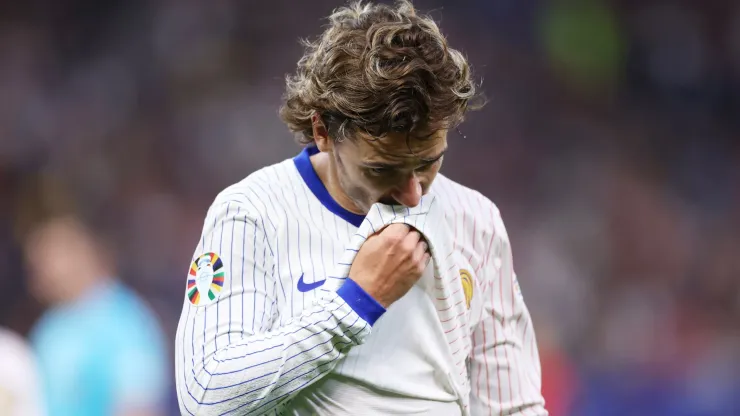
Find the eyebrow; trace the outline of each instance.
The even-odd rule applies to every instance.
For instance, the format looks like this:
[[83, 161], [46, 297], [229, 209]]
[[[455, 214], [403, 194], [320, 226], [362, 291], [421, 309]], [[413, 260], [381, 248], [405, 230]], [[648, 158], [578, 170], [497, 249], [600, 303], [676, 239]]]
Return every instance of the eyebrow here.
[[[390, 163], [376, 162], [363, 162], [362, 165], [367, 168], [382, 169], [393, 169], [402, 168], [407, 165], [403, 163], [394, 164]], [[418, 158], [424, 165], [433, 163], [437, 161], [443, 157], [447, 150], [447, 147], [437, 155], [430, 158]]]

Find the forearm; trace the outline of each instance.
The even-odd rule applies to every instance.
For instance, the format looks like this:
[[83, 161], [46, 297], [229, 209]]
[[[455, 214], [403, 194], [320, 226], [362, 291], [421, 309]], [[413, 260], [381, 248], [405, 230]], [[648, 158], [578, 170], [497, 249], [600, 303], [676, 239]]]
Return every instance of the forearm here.
[[185, 363], [185, 371], [187, 392], [184, 402], [187, 411], [196, 414], [220, 414], [236, 410], [240, 413], [261, 413], [279, 404], [312, 383], [331, 370], [352, 346], [360, 344], [370, 332], [370, 326], [382, 311], [378, 310], [368, 312], [367, 305], [358, 305], [356, 287], [351, 284], [343, 288], [283, 327], [263, 334], [242, 336], [239, 340], [217, 348], [212, 354], [205, 356], [195, 348], [192, 363]]

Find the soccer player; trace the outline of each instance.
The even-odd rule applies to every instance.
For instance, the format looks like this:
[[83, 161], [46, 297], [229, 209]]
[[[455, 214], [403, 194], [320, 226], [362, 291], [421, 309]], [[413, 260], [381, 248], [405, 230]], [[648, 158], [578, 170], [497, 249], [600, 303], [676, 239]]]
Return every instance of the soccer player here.
[[99, 240], [80, 220], [71, 216], [53, 216], [36, 224], [27, 236], [24, 249], [29, 268], [33, 295], [51, 306], [31, 331], [30, 339], [37, 356], [45, 399], [45, 408], [50, 416], [101, 416], [155, 416], [164, 414], [167, 396], [167, 357], [164, 336], [157, 322], [157, 318], [137, 295], [115, 277], [114, 269]]
[[[436, 415], [547, 415], [540, 391], [541, 372], [533, 327], [514, 273], [508, 237], [496, 206], [484, 196], [438, 174], [448, 143], [448, 132], [455, 129], [478, 96], [465, 57], [450, 47], [433, 20], [417, 14], [410, 3], [403, 1], [394, 6], [355, 3], [335, 11], [324, 34], [308, 46], [295, 74], [289, 78], [281, 117], [305, 147], [298, 156], [260, 170], [218, 194], [207, 214], [185, 284], [184, 305], [176, 337], [176, 381], [181, 413], [193, 415], [230, 414], [357, 415], [415, 414]], [[431, 259], [425, 238], [407, 224], [391, 224], [371, 236], [360, 246], [343, 286], [334, 291], [321, 290], [369, 211], [381, 205], [414, 207], [430, 196], [442, 202], [445, 226], [454, 240], [454, 264], [460, 266], [456, 290], [465, 292], [467, 326], [462, 337], [448, 346], [438, 311], [425, 288], [436, 283], [425, 271]], [[453, 388], [454, 364], [463, 363], [466, 390]]]

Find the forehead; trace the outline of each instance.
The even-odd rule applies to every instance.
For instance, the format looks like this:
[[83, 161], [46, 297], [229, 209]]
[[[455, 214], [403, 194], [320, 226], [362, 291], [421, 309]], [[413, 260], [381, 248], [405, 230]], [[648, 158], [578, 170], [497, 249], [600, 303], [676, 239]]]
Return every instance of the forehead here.
[[359, 156], [364, 162], [386, 162], [390, 163], [395, 162], [402, 162], [409, 159], [425, 158], [438, 156], [446, 147], [447, 130], [440, 130], [428, 136], [424, 137], [416, 137], [402, 133], [392, 133], [380, 138], [373, 138], [369, 136], [360, 135], [353, 141]]

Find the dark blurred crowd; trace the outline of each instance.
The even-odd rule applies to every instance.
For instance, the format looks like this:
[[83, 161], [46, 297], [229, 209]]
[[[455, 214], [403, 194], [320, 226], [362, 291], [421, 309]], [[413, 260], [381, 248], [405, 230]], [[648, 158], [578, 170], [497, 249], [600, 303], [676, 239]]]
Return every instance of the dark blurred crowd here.
[[[528, 307], [532, 311], [543, 361], [544, 389], [552, 415], [714, 416], [740, 414], [740, 239], [740, 2], [714, 0], [452, 1], [418, 0], [415, 6], [438, 19], [452, 46], [466, 53], [489, 101], [459, 128], [464, 136], [452, 135], [443, 173], [487, 195], [500, 207], [513, 243], [516, 267]], [[141, 294], [156, 312], [171, 343], [182, 306], [186, 272], [208, 207], [219, 190], [263, 166], [292, 156], [300, 150], [277, 116], [285, 74], [292, 72], [302, 51], [298, 38], [316, 36], [336, 1], [34, 0], [23, 2], [0, 1], [0, 201], [0, 290], [7, 295], [0, 305], [0, 324], [26, 335], [45, 308], [28, 290], [23, 251], [24, 234], [37, 221], [53, 212], [74, 212], [115, 248], [119, 277]]]

